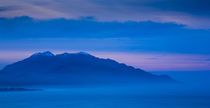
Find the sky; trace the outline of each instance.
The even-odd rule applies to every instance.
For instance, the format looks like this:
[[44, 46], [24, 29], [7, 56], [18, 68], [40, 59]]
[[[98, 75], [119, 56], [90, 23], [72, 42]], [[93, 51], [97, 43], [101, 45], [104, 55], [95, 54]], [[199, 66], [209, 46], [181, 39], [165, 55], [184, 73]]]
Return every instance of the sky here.
[[105, 58], [110, 58], [129, 65], [149, 71], [206, 71], [210, 70], [210, 9], [210, 0], [127, 0], [0, 0], [0, 69], [6, 65], [25, 58], [36, 52], [43, 51], [51, 51], [56, 54], [66, 52], [76, 52], [80, 51], [87, 52], [98, 57]]

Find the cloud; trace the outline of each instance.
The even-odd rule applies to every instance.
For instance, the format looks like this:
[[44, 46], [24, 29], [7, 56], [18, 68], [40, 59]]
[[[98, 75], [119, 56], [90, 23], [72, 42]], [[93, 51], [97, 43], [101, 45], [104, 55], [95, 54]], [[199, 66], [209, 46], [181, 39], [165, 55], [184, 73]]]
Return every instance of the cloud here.
[[62, 19], [40, 20], [33, 19], [29, 17], [19, 17], [17, 18], [0, 18], [0, 50], [5, 49], [19, 50], [20, 49], [35, 49], [33, 48], [42, 49], [68, 49], [83, 50], [88, 49], [110, 51], [134, 51], [157, 52], [182, 53], [206, 54], [210, 54], [209, 46], [210, 48], [209, 39], [210, 30], [199, 30], [185, 29], [183, 25], [179, 25], [171, 23], [157, 23], [148, 21], [148, 22], [108, 22], [100, 22], [91, 17], [86, 18], [74, 19]]
[[1, 6], [0, 8], [0, 12], [6, 11], [13, 10], [13, 7], [11, 7]]
[[[195, 71], [210, 70], [210, 66], [209, 62], [205, 61], [207, 60], [205, 59], [210, 57], [210, 55], [202, 55], [190, 54], [164, 53], [148, 53], [140, 52], [136, 53], [124, 52], [95, 52], [95, 55], [97, 55], [101, 57], [110, 58], [111, 58], [123, 63], [129, 64], [129, 65], [144, 69], [148, 71]], [[151, 58], [156, 58], [154, 59], [149, 59]]]
[[[31, 0], [30, 1], [20, 0], [8, 1], [2, 0], [4, 1], [0, 1], [0, 6], [5, 6], [14, 7], [15, 9], [11, 11], [3, 11], [0, 13], [0, 17], [9, 17], [24, 16], [28, 16], [36, 18], [44, 19], [57, 18], [61, 18], [61, 17], [65, 18], [69, 18], [68, 15], [61, 12], [56, 11], [55, 9], [51, 9], [47, 7], [46, 7], [43, 5], [32, 3], [35, 1]], [[50, 2], [52, 1], [47, 1]]]
[[[149, 37], [159, 35], [165, 36], [166, 34], [171, 35], [171, 34], [175, 29], [178, 33], [186, 31], [183, 27], [182, 25], [178, 25], [171, 23], [164, 23], [146, 22], [100, 22], [91, 17], [84, 17], [77, 19], [79, 20], [72, 19], [66, 20], [68, 19], [62, 19], [40, 20], [36, 20], [26, 16], [24, 17], [19, 17], [7, 19], [8, 18], [0, 18], [0, 35], [1, 33], [0, 38], [43, 38], [64, 37], [81, 37], [85, 38], [92, 37], [103, 37], [101, 38], [108, 37], [131, 37], [129, 36], [136, 37]], [[152, 30], [153, 32], [150, 31]]]
[[149, 6], [163, 10], [174, 11], [183, 12], [195, 15], [204, 16], [210, 17], [210, 6], [209, 8], [210, 1], [208, 0], [189, 0], [191, 1], [185, 0], [157, 0], [157, 2], [152, 2], [147, 5]]
[[107, 1], [101, 0], [15, 0], [11, 1], [5, 0], [0, 1], [1, 6], [17, 6], [22, 8], [11, 11], [3, 11], [0, 13], [0, 17], [9, 17], [24, 16], [28, 16], [39, 19], [65, 18], [70, 19], [77, 19], [81, 17], [85, 17], [90, 16], [95, 17], [99, 21], [119, 21], [123, 22], [128, 21], [146, 21], [163, 22], [161, 23], [169, 22], [173, 22], [179, 24], [184, 24], [187, 28], [200, 29], [210, 29], [209, 6], [206, 4], [209, 4], [208, 0], [202, 0], [198, 2], [195, 0], [187, 1], [189, 0], [105, 0]]

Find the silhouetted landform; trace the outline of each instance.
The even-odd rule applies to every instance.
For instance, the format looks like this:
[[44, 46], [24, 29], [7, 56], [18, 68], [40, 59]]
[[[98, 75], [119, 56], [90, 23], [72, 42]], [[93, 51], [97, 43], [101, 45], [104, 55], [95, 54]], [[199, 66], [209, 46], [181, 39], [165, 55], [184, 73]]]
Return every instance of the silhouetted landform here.
[[0, 88], [0, 92], [14, 91], [41, 91], [43, 89], [34, 89], [20, 88]]
[[84, 52], [76, 53], [66, 53], [54, 55], [54, 54], [48, 51], [41, 53], [36, 53], [29, 57], [23, 60], [7, 66], [0, 71], [0, 85], [16, 85], [14, 86], [23, 85], [79, 85], [102, 84], [113, 84], [138, 83], [136, 84], [145, 83], [164, 83], [175, 82], [175, 80], [166, 75], [154, 75], [143, 70], [132, 67], [115, 61], [110, 59], [104, 59], [96, 57]]

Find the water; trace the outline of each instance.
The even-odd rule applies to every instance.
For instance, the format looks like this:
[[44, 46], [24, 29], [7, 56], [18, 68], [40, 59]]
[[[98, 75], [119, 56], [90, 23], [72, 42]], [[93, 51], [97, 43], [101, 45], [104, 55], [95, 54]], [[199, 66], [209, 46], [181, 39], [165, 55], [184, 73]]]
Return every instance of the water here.
[[179, 90], [167, 89], [164, 92], [163, 89], [155, 89], [147, 88], [147, 89], [140, 87], [131, 87], [127, 88], [123, 87], [101, 87], [97, 88], [93, 87], [87, 88], [79, 88], [57, 89], [46, 89], [43, 91], [35, 91], [13, 92], [0, 92], [0, 108], [210, 108], [210, 95], [208, 94], [196, 91], [197, 92], [185, 92], [180, 89]]
[[[150, 86], [146, 85], [132, 85], [112, 86], [90, 87], [55, 87], [47, 88], [45, 87], [43, 91], [35, 91], [13, 92], [0, 92], [0, 108], [210, 108], [210, 75], [209, 71], [207, 72], [183, 72], [179, 73], [175, 72], [169, 72], [168, 74], [178, 80], [185, 83], [180, 84], [160, 85], [154, 85]], [[35, 87], [38, 88], [43, 88], [41, 87]]]

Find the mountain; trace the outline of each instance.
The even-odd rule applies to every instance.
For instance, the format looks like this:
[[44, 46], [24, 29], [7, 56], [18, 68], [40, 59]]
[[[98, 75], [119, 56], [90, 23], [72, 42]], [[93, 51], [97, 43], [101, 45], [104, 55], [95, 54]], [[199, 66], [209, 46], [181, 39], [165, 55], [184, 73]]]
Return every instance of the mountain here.
[[154, 75], [143, 70], [132, 67], [115, 61], [110, 59], [104, 59], [96, 57], [84, 52], [76, 53], [66, 53], [54, 55], [54, 54], [48, 51], [46, 52], [36, 53], [29, 57], [21, 61], [8, 65], [0, 71], [0, 85], [16, 85], [14, 86], [21, 85], [78, 85], [101, 84], [115, 84], [122, 83], [120, 84], [131, 83], [154, 83], [171, 82], [175, 82], [175, 80], [166, 75]]

